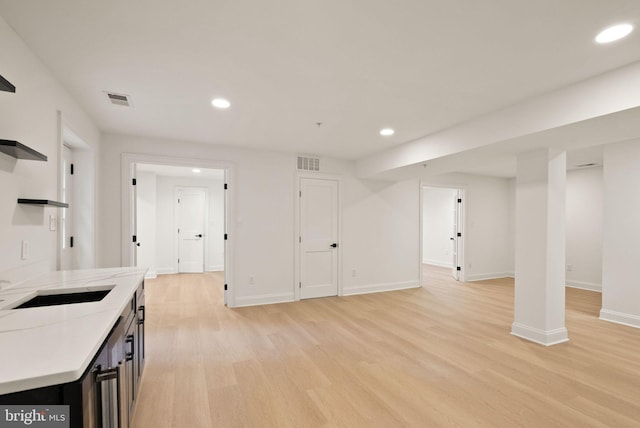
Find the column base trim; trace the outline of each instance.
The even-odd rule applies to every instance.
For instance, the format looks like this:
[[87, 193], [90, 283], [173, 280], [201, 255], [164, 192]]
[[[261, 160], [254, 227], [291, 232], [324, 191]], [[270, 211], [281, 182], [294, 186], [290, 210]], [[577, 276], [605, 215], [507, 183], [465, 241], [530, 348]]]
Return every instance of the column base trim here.
[[636, 328], [640, 328], [640, 316], [613, 311], [605, 309], [601, 309], [599, 319], [603, 320]]
[[518, 337], [525, 339], [544, 346], [551, 346], [569, 341], [567, 329], [565, 327], [546, 331], [531, 327], [515, 322], [512, 325], [512, 329], [511, 334]]

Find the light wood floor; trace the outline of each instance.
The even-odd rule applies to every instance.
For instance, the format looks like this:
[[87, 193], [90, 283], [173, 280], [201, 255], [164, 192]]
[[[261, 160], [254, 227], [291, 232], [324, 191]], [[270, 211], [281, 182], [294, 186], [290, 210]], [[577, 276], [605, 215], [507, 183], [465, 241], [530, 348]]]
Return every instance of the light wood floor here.
[[418, 289], [340, 298], [316, 299], [293, 303], [227, 310], [222, 304], [221, 275], [171, 275], [147, 282], [147, 361], [133, 427], [446, 427], [450, 426], [471, 427], [640, 427], [640, 330], [597, 320], [601, 294], [568, 288], [566, 322], [571, 342], [546, 348], [509, 335], [512, 320], [513, 280], [503, 279], [464, 284], [452, 281], [447, 270], [425, 266], [425, 287]]

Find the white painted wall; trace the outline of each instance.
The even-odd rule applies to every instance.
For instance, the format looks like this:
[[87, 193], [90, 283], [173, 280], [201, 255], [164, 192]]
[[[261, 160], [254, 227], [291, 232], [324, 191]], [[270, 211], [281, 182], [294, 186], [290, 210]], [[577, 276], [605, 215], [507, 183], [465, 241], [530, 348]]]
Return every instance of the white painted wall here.
[[[58, 111], [62, 112], [63, 120], [93, 149], [97, 149], [100, 142], [99, 132], [89, 117], [32, 53], [0, 16], [0, 51], [2, 55], [0, 74], [17, 87], [16, 93], [0, 92], [0, 138], [19, 141], [48, 156], [48, 162], [18, 160], [0, 153], [0, 234], [0, 278], [15, 282], [48, 270], [55, 270], [57, 258], [57, 232], [49, 231], [49, 215], [58, 218], [60, 209], [21, 205], [16, 204], [17, 198], [58, 199], [58, 175], [60, 142], [59, 138]], [[29, 242], [29, 257], [25, 260], [21, 259], [20, 249], [22, 239]], [[83, 259], [91, 264], [94, 246], [90, 245]], [[88, 205], [82, 214], [94, 217], [96, 212], [86, 212], [94, 207]], [[85, 238], [94, 242], [90, 232]], [[95, 178], [96, 170], [91, 171]]]
[[463, 276], [466, 281], [472, 281], [513, 275], [513, 233], [509, 225], [512, 220], [513, 211], [512, 180], [508, 179], [465, 174], [446, 174], [433, 177], [426, 176], [422, 178], [422, 185], [433, 185], [465, 189], [465, 218], [466, 228], [463, 232], [464, 236], [464, 257]]
[[600, 291], [602, 287], [602, 259], [603, 197], [602, 166], [569, 171], [567, 175], [566, 204], [566, 234], [566, 260], [567, 266], [571, 265], [571, 271], [567, 267], [566, 278], [566, 283], [571, 286], [593, 290]]
[[[295, 155], [264, 151], [233, 148], [225, 146], [119, 135], [104, 134], [100, 155], [101, 167], [103, 175], [115, 177], [120, 175], [122, 153], [136, 153], [231, 162], [235, 165], [235, 179], [232, 183], [235, 199], [235, 218], [228, 220], [235, 222], [235, 284], [236, 304], [240, 306], [254, 304], [294, 300], [294, 251]], [[340, 174], [343, 179], [340, 191], [342, 208], [341, 219], [342, 240], [340, 250], [342, 259], [341, 280], [346, 294], [419, 285], [419, 184], [417, 180], [395, 183], [364, 181], [353, 178], [353, 163], [323, 158], [321, 162], [324, 172]], [[99, 261], [101, 266], [118, 266], [121, 261], [121, 182], [112, 180], [102, 182], [100, 190], [100, 207], [101, 211]], [[249, 277], [254, 277], [254, 285], [249, 285]], [[352, 269], [356, 269], [356, 277], [351, 276]]]
[[208, 193], [208, 221], [207, 228], [204, 232], [207, 246], [205, 256], [207, 271], [221, 271], [224, 267], [224, 198], [223, 179], [200, 179], [194, 178], [157, 176], [157, 223], [156, 227], [157, 241], [157, 249], [156, 256], [158, 273], [162, 274], [178, 272], [176, 263], [177, 257], [175, 219], [175, 187], [193, 187], [206, 188]]
[[640, 199], [637, 194], [640, 187], [640, 139], [605, 146], [604, 151], [603, 181], [604, 191], [603, 254], [602, 309], [600, 315], [602, 319], [634, 326], [640, 328], [640, 289], [638, 277], [638, 261], [640, 261], [640, 228], [637, 223], [640, 216]]
[[399, 182], [385, 182], [361, 180], [350, 177], [343, 182], [342, 242], [340, 246], [343, 264], [343, 286], [345, 295], [413, 287], [419, 286], [420, 269], [419, 248], [420, 243], [419, 228], [419, 196], [420, 188], [418, 180], [411, 180]]
[[140, 245], [137, 249], [137, 267], [145, 267], [149, 269], [145, 278], [155, 278], [157, 274], [156, 251], [157, 247], [156, 230], [157, 217], [158, 213], [157, 208], [156, 174], [152, 172], [137, 171], [136, 175], [137, 215], [137, 240]]
[[453, 221], [455, 205], [454, 200], [457, 194], [457, 189], [433, 187], [424, 187], [422, 191], [423, 199], [423, 210], [422, 263], [452, 268], [453, 234], [454, 221]]

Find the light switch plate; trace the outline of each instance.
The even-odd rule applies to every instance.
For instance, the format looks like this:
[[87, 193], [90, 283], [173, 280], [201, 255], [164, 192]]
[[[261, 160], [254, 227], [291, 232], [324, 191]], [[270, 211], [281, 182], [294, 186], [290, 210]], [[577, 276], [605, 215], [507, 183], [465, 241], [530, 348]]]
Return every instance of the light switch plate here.
[[57, 219], [54, 215], [50, 215], [49, 222], [49, 227], [50, 231], [56, 231], [57, 229]]

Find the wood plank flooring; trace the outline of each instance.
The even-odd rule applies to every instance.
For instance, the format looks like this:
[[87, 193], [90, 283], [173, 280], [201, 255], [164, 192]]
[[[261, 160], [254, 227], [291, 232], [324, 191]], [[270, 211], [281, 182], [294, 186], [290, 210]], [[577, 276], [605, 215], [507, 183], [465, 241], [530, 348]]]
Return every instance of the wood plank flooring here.
[[513, 279], [501, 279], [470, 283], [455, 283], [446, 269], [425, 266], [425, 288], [349, 297], [315, 299], [292, 303], [227, 310], [222, 303], [222, 275], [165, 275], [147, 283], [147, 361], [133, 427], [581, 427], [640, 427], [640, 330], [597, 320], [601, 294], [568, 288], [566, 322], [571, 342], [548, 348], [509, 335], [512, 320]]

